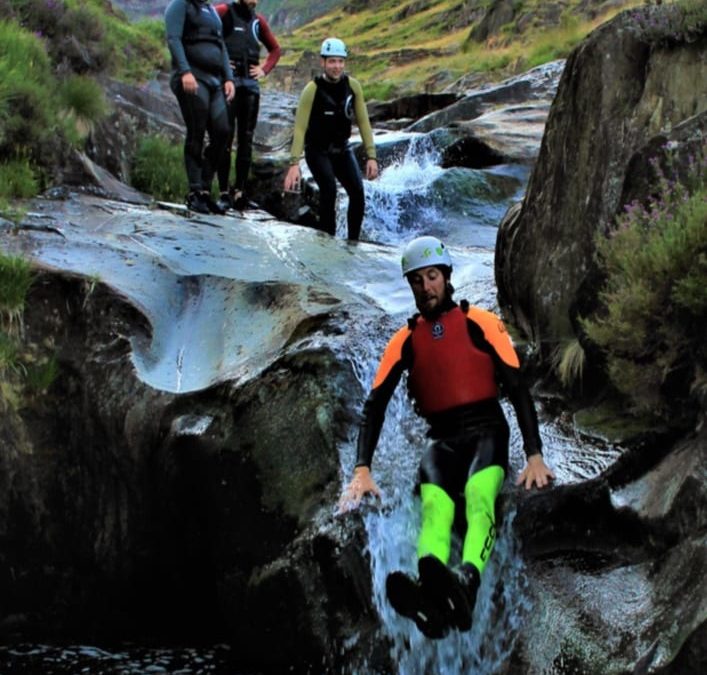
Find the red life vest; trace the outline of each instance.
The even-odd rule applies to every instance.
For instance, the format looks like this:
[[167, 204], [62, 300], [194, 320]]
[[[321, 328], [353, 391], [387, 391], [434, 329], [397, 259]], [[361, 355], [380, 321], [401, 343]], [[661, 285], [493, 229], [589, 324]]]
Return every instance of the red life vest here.
[[495, 366], [489, 354], [477, 348], [473, 343], [468, 333], [467, 318], [458, 306], [432, 321], [419, 317], [411, 335], [413, 358], [413, 363], [409, 373], [408, 384], [411, 393], [423, 415], [445, 411], [455, 407], [497, 397], [498, 390], [495, 378]]

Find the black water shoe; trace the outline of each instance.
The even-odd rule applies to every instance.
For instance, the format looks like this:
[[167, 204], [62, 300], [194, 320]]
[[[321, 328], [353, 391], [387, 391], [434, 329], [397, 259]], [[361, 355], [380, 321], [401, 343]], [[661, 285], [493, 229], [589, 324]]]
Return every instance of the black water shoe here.
[[231, 195], [227, 192], [222, 192], [219, 198], [215, 203], [221, 208], [222, 208], [224, 213], [233, 207], [233, 201]]
[[449, 628], [443, 608], [437, 604], [436, 598], [429, 598], [419, 582], [401, 571], [396, 571], [389, 574], [386, 579], [386, 594], [391, 605], [397, 613], [406, 618], [413, 620], [420, 631], [427, 637], [431, 639], [442, 639], [449, 633]]
[[479, 572], [473, 565], [466, 563], [457, 570], [453, 570], [433, 555], [421, 557], [418, 563], [421, 583], [428, 595], [433, 595], [440, 598], [449, 616], [449, 623], [460, 631], [464, 632], [470, 630], [472, 623], [472, 616], [479, 584]]
[[185, 199], [185, 203], [188, 209], [195, 212], [205, 214], [209, 214], [210, 212], [208, 205], [199, 192], [190, 192]]
[[207, 206], [209, 212], [213, 214], [220, 215], [225, 215], [226, 211], [224, 207], [214, 200], [208, 192], [202, 192], [201, 197], [204, 202]]

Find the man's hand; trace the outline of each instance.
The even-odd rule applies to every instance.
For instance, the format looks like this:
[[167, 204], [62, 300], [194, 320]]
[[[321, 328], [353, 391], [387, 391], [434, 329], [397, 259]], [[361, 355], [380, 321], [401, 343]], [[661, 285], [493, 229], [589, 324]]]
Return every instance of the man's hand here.
[[181, 77], [181, 83], [183, 91], [188, 94], [194, 94], [197, 92], [198, 86], [197, 80], [191, 72], [185, 72]]
[[526, 490], [531, 489], [535, 483], [539, 489], [548, 485], [555, 477], [554, 473], [550, 469], [545, 463], [541, 454], [537, 453], [529, 457], [526, 466], [520, 474], [516, 481], [516, 485], [524, 484]]
[[301, 176], [301, 172], [298, 163], [290, 166], [285, 177], [284, 184], [284, 190], [288, 192], [294, 191], [298, 192], [300, 188]]
[[369, 467], [364, 466], [355, 467], [353, 479], [344, 491], [339, 501], [339, 507], [338, 512], [343, 513], [350, 511], [358, 507], [364, 495], [369, 493], [380, 498], [380, 490], [371, 475]]
[[366, 179], [371, 180], [375, 180], [378, 176], [378, 163], [376, 159], [368, 159], [366, 163], [365, 169]]
[[235, 95], [235, 84], [229, 80], [224, 83], [224, 91], [226, 99], [229, 103], [232, 101]]

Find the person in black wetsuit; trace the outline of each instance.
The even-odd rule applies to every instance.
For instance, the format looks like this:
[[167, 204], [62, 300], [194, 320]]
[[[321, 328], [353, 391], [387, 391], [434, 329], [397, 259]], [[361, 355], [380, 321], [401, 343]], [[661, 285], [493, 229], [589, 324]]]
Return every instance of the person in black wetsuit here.
[[[207, 0], [171, 0], [165, 11], [166, 37], [171, 56], [173, 69], [170, 86], [178, 101], [187, 130], [184, 148], [185, 164], [189, 187], [186, 203], [189, 209], [202, 213], [226, 213], [210, 196], [211, 185], [230, 133], [226, 102], [234, 97], [234, 78], [223, 39], [221, 19]], [[209, 135], [209, 145], [204, 151], [204, 140], [207, 130]]]
[[[453, 301], [451, 284], [452, 262], [445, 245], [435, 237], [425, 236], [411, 241], [402, 257], [402, 270], [409, 283], [419, 312], [393, 336], [386, 348], [363, 410], [354, 476], [339, 502], [342, 512], [356, 507], [365, 493], [380, 494], [370, 472], [371, 463], [389, 401], [404, 371], [408, 371], [408, 388], [417, 412], [429, 422], [428, 444], [423, 454], [419, 471], [422, 520], [417, 549], [419, 580], [398, 571], [390, 574], [385, 585], [389, 601], [399, 614], [414, 621], [424, 634], [432, 638], [443, 638], [452, 626], [461, 631], [469, 631], [481, 575], [495, 543], [495, 503], [508, 470], [509, 428], [498, 398], [507, 394], [514, 408], [523, 439], [527, 464], [517, 480], [527, 488], [546, 486], [554, 475], [543, 461], [537, 417], [530, 393], [522, 378], [518, 357], [502, 321], [489, 311]], [[450, 568], [452, 530], [457, 512], [465, 514], [466, 522], [460, 566]]]
[[[253, 138], [258, 117], [260, 98], [260, 82], [276, 65], [280, 57], [280, 47], [264, 16], [255, 12], [258, 0], [237, 0], [229, 3], [219, 3], [213, 6], [223, 21], [224, 37], [235, 79], [235, 96], [229, 105], [229, 120], [231, 132], [218, 172], [220, 192], [219, 204], [225, 208], [235, 208], [241, 210], [248, 207], [249, 201], [246, 195], [246, 186], [252, 158]], [[231, 149], [237, 128], [237, 150], [235, 166], [235, 183], [229, 187], [229, 178], [231, 163]], [[261, 42], [266, 48], [269, 54], [261, 66], [259, 56]]]
[[305, 86], [302, 92], [296, 113], [290, 164], [284, 183], [284, 190], [289, 191], [297, 189], [301, 182], [300, 161], [303, 149], [307, 164], [320, 190], [319, 228], [333, 236], [336, 229], [335, 210], [338, 180], [347, 192], [349, 199], [347, 215], [348, 239], [354, 241], [359, 239], [364, 214], [365, 200], [361, 172], [349, 143], [353, 119], [358, 124], [366, 154], [365, 177], [372, 181], [378, 174], [375, 145], [361, 86], [357, 80], [344, 73], [347, 48], [339, 38], [327, 38], [322, 44], [320, 51], [323, 73]]

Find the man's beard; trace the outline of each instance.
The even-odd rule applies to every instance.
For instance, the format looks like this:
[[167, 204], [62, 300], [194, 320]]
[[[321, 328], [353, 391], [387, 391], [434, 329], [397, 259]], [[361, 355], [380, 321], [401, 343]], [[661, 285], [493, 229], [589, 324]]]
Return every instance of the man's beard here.
[[444, 295], [441, 300], [428, 310], [423, 303], [417, 304], [418, 312], [426, 319], [434, 319], [443, 313], [455, 306], [455, 304], [447, 287]]

